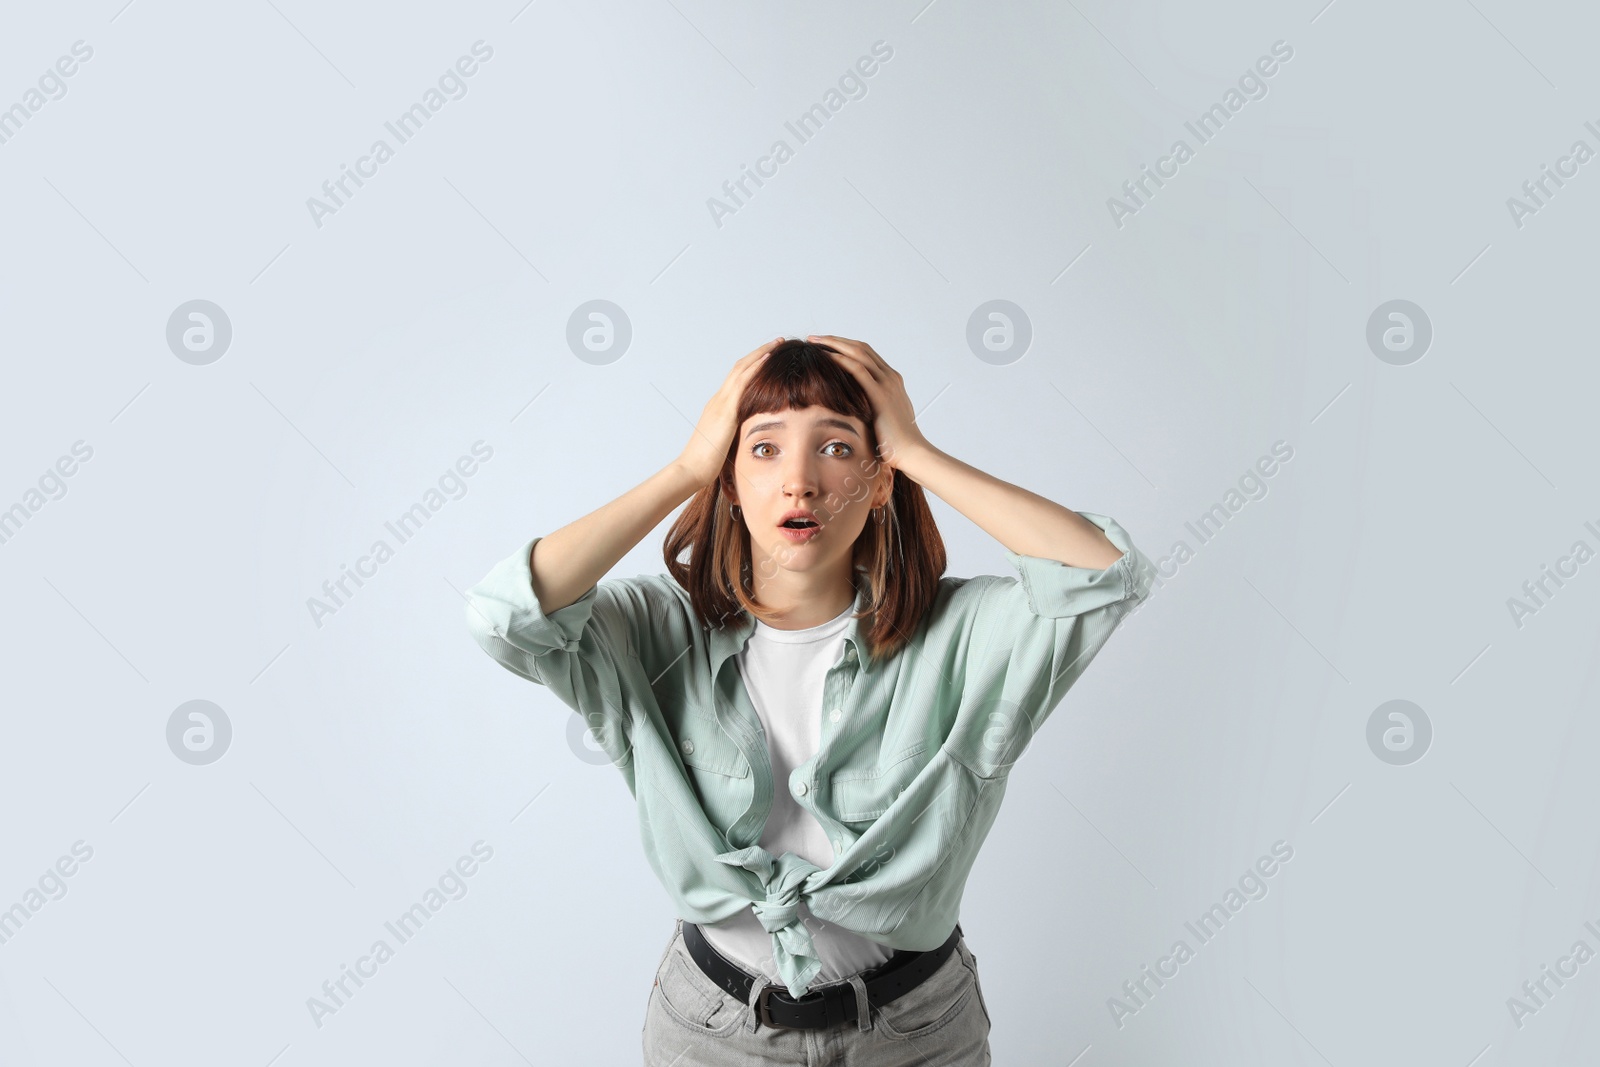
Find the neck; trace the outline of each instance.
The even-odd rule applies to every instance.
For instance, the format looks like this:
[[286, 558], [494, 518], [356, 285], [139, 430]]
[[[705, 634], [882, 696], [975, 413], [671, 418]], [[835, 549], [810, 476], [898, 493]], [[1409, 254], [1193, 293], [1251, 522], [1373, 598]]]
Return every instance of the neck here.
[[856, 591], [848, 561], [843, 569], [822, 573], [797, 573], [780, 570], [771, 579], [764, 579], [758, 574], [754, 581], [754, 592], [757, 603], [771, 615], [760, 620], [775, 629], [790, 630], [805, 629], [831, 620], [855, 604]]

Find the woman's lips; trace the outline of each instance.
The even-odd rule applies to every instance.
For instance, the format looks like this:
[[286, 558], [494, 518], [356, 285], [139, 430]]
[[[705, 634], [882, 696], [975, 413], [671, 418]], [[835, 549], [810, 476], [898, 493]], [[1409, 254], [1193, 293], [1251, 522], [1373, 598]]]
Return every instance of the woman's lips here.
[[807, 542], [820, 534], [823, 527], [819, 524], [810, 527], [798, 529], [782, 526], [777, 527], [778, 532], [793, 543], [803, 543]]

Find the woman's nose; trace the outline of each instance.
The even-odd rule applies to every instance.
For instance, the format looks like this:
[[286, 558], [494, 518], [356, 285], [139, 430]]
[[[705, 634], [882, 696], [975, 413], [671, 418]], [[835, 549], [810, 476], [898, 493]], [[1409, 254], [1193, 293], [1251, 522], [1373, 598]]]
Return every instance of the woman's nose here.
[[816, 495], [817, 483], [814, 473], [806, 466], [798, 463], [784, 472], [783, 490], [784, 496], [805, 497]]

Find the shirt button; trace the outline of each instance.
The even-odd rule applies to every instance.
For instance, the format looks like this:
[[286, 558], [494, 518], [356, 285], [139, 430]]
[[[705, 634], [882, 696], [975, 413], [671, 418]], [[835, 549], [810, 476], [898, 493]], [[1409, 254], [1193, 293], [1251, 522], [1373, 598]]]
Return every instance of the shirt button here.
[[847, 649], [845, 657], [847, 661], [854, 661], [856, 658], [856, 652], [853, 646]]
[[694, 742], [690, 739], [685, 738], [681, 743], [682, 750], [686, 754], [693, 754], [695, 747]]
[[807, 794], [809, 787], [805, 781], [801, 781], [797, 785], [795, 790], [798, 795], [803, 796]]
[[840, 708], [834, 708], [830, 713], [830, 721], [834, 722], [838, 722], [843, 714]]

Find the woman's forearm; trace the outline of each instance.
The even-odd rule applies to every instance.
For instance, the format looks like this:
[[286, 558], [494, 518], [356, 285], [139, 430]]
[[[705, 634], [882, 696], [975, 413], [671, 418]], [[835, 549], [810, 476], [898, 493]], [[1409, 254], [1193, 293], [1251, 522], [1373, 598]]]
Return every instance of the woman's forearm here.
[[1118, 561], [1122, 554], [1096, 525], [1066, 507], [983, 472], [925, 442], [896, 456], [895, 465], [899, 471], [964, 515], [1014, 553], [1059, 561], [1072, 566], [1103, 569]]
[[539, 539], [530, 557], [533, 589], [542, 610], [547, 614], [573, 603], [598, 582], [612, 567], [678, 506], [697, 492], [703, 483], [675, 461], [639, 485], [600, 508]]

